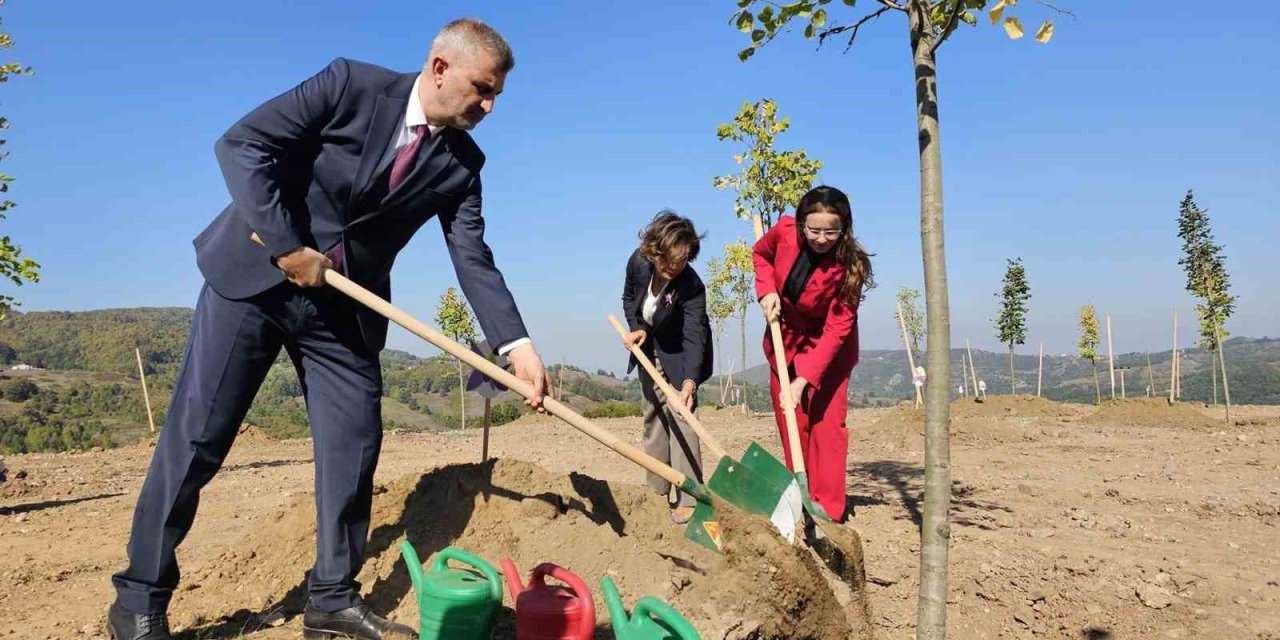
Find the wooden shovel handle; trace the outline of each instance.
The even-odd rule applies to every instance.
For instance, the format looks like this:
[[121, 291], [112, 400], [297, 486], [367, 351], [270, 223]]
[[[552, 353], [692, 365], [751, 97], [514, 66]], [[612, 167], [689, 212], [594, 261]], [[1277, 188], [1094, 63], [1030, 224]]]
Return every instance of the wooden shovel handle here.
[[[332, 269], [325, 269], [323, 275], [325, 282], [365, 306], [458, 359], [479, 370], [485, 375], [506, 386], [525, 398], [532, 398], [535, 394], [532, 385], [442, 334]], [[645, 469], [695, 495], [708, 495], [700, 484], [691, 491], [685, 488], [694, 483], [674, 469], [626, 442], [577, 413], [571, 408], [548, 396], [544, 396], [543, 405], [547, 411]], [[262, 244], [256, 233], [251, 237], [257, 244]]]
[[[718, 459], [726, 457], [726, 452], [703, 426], [693, 413], [685, 405], [679, 393], [657, 370], [653, 363], [638, 346], [629, 346], [628, 349], [650, 376], [666, 397], [669, 405], [689, 424], [714, 456]], [[624, 338], [628, 332], [615, 316], [611, 314], [608, 319], [620, 336]]]
[[[769, 322], [777, 373], [780, 387], [779, 398], [783, 410], [787, 431], [792, 471], [797, 474], [804, 474], [806, 470], [798, 429], [793, 400], [790, 388], [790, 380], [779, 318]], [[759, 216], [753, 216], [753, 227], [757, 242], [763, 235], [763, 228]]]

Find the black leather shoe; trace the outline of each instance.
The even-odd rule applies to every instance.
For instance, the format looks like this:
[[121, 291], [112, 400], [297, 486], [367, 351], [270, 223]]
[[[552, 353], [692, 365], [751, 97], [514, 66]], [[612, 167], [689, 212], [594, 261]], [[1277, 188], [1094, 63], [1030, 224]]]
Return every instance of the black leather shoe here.
[[365, 640], [415, 640], [418, 634], [410, 627], [388, 621], [372, 612], [368, 605], [361, 604], [335, 612], [329, 613], [320, 611], [308, 603], [304, 611], [303, 624], [303, 639], [308, 640], [329, 640], [339, 638], [355, 638]]
[[111, 605], [108, 613], [107, 628], [107, 635], [112, 640], [172, 640], [166, 613], [139, 614], [127, 610], [117, 601]]

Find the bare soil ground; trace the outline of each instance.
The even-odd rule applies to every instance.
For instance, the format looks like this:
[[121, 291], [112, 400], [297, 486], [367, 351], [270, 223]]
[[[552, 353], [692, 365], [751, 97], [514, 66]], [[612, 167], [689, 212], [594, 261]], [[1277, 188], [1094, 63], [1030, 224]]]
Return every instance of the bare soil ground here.
[[[952, 445], [954, 486], [949, 621], [953, 638], [1280, 638], [1280, 407], [1239, 407], [1228, 426], [1217, 410], [1176, 407], [1184, 419], [1150, 416], [1159, 406], [1090, 407], [993, 396], [983, 405], [955, 404]], [[552, 418], [532, 417], [493, 430], [490, 448], [501, 464], [478, 466], [480, 432], [387, 434], [379, 469], [370, 557], [362, 577], [367, 598], [381, 611], [416, 625], [416, 609], [398, 555], [399, 540], [409, 536], [425, 559], [450, 540], [471, 547], [493, 562], [509, 553], [525, 573], [537, 561], [555, 561], [579, 572], [597, 589], [600, 576], [614, 575], [629, 605], [646, 593], [666, 598], [698, 625], [705, 638], [844, 637], [863, 615], [847, 594], [823, 588], [807, 557], [759, 543], [728, 561], [686, 543], [667, 518], [661, 499], [644, 492], [640, 470]], [[0, 638], [100, 638], [102, 615], [112, 596], [108, 576], [122, 566], [131, 510], [152, 452], [146, 443], [103, 452], [9, 456], [10, 480], [0, 490]], [[185, 577], [171, 613], [184, 638], [297, 638], [301, 620], [289, 614], [313, 551], [310, 504], [313, 484], [310, 441], [269, 441], [248, 429], [204, 495], [194, 530], [179, 551]], [[914, 638], [923, 454], [920, 419], [910, 408], [851, 411], [850, 499], [865, 551], [872, 631], [879, 638]], [[777, 451], [773, 419], [722, 412], [707, 412], [706, 423], [734, 453], [753, 439]], [[641, 425], [635, 418], [600, 421], [608, 429], [637, 442]], [[597, 599], [601, 638], [611, 637], [602, 603]], [[808, 614], [799, 618], [767, 609], [798, 605]], [[504, 615], [498, 637], [510, 637], [510, 613]]]

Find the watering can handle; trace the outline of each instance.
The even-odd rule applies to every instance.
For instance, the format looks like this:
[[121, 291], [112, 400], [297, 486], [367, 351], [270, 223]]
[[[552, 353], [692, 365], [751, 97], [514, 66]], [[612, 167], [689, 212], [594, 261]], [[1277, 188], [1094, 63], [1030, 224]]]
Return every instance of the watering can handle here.
[[401, 552], [408, 570], [415, 593], [419, 594], [423, 593], [425, 576], [424, 577], [423, 566], [416, 551], [409, 541], [406, 540], [401, 543]]
[[530, 589], [545, 586], [545, 577], [549, 576], [568, 585], [574, 593], [583, 603], [583, 611], [589, 613], [580, 619], [581, 628], [579, 632], [580, 637], [593, 637], [595, 624], [594, 615], [595, 607], [593, 598], [589, 589], [581, 578], [564, 568], [552, 563], [542, 563], [535, 567], [530, 577]]
[[502, 577], [491, 564], [470, 553], [454, 547], [447, 547], [438, 554], [431, 565], [431, 571], [442, 571], [448, 568], [448, 560], [453, 560], [479, 570], [489, 582], [492, 598], [501, 603], [503, 596]]
[[658, 598], [651, 596], [644, 596], [637, 602], [634, 612], [634, 616], [653, 616], [666, 624], [679, 640], [701, 640], [700, 635], [676, 610]]

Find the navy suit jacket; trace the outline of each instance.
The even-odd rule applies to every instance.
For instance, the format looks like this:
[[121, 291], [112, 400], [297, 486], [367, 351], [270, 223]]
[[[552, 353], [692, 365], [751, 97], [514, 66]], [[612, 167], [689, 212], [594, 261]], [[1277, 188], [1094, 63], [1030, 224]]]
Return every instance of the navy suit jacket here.
[[[497, 346], [527, 336], [520, 314], [484, 239], [480, 173], [486, 157], [466, 131], [445, 127], [420, 149], [415, 166], [394, 191], [377, 186], [376, 166], [392, 142], [404, 115], [417, 73], [401, 73], [340, 57], [296, 87], [258, 107], [236, 123], [216, 142], [215, 151], [232, 201], [194, 241], [199, 268], [212, 289], [228, 299], [250, 298], [287, 280], [272, 258], [304, 245], [323, 251], [342, 241], [347, 277], [390, 300], [390, 274], [397, 254], [428, 219], [438, 217], [459, 282], [490, 344]], [[388, 320], [360, 306], [358, 313], [364, 341], [375, 353], [384, 347]], [[255, 230], [266, 247], [249, 240]]]
[[[628, 261], [622, 300], [627, 323], [632, 331], [644, 329], [648, 335], [642, 349], [651, 359], [656, 355], [669, 381], [678, 389], [686, 379], [700, 385], [712, 375], [713, 352], [709, 319], [706, 312], [706, 287], [692, 267], [687, 267], [670, 283], [658, 301], [651, 325], [642, 318], [642, 308], [653, 273], [653, 266], [637, 248]], [[628, 363], [628, 373], [638, 365], [633, 355]]]

